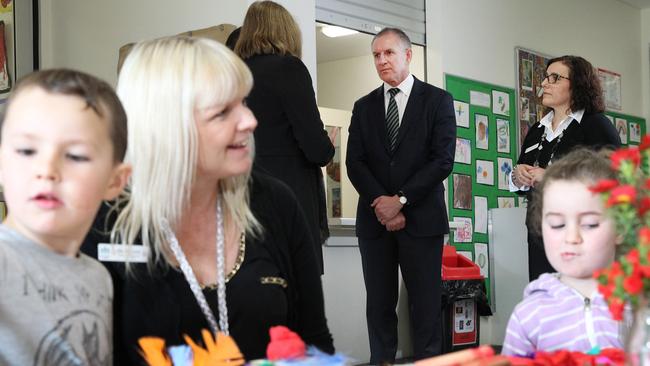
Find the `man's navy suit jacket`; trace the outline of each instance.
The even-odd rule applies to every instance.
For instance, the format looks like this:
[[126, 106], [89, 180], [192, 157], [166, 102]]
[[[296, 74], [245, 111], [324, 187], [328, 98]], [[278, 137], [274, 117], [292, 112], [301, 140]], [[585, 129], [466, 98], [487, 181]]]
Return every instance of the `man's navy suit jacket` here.
[[374, 199], [382, 195], [393, 195], [401, 192], [408, 198], [408, 203], [402, 209], [406, 219], [405, 229], [408, 234], [418, 237], [448, 234], [449, 230], [448, 219], [444, 198], [443, 182], [452, 171], [455, 153], [456, 127], [452, 96], [448, 92], [414, 78], [414, 82], [400, 126], [395, 149], [391, 154], [386, 129], [383, 85], [355, 102], [350, 123], [346, 163], [349, 178], [360, 195], [357, 208], [356, 235], [363, 238], [375, 238], [387, 229], [378, 220], [371, 205]]

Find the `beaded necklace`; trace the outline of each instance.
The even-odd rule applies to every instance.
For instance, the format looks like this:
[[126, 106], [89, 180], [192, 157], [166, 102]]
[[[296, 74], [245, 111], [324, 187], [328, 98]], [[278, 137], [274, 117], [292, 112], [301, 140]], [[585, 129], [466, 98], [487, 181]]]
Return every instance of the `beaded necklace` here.
[[[543, 149], [543, 144], [546, 138], [547, 135], [546, 128], [543, 134], [542, 133], [541, 139], [538, 145], [536, 157], [533, 166], [538, 167], [539, 165], [539, 160], [541, 153]], [[551, 151], [551, 153], [547, 166], [549, 166], [552, 164], [553, 158], [557, 148], [560, 143], [564, 133], [564, 131], [562, 131], [557, 138], [555, 143]]]
[[228, 312], [226, 300], [225, 257], [225, 249], [224, 228], [221, 201], [220, 195], [217, 200], [217, 216], [216, 220], [217, 226], [216, 240], [217, 288], [217, 293], [219, 320], [218, 326], [214, 314], [210, 308], [203, 293], [200, 285], [180, 246], [176, 237], [170, 227], [168, 222], [164, 221], [162, 227], [165, 236], [170, 244], [171, 249], [178, 262], [183, 273], [213, 333], [215, 334], [220, 331], [227, 335], [229, 334]]
[[[556, 151], [561, 141], [565, 131], [570, 127], [574, 119], [574, 118], [570, 116], [570, 111], [566, 118], [571, 118], [568, 124], [562, 131], [558, 136], [554, 145], [551, 151], [550, 157], [547, 166], [551, 166]], [[539, 143], [538, 145], [536, 157], [533, 166], [538, 167], [539, 165], [539, 160], [541, 153], [543, 149], [543, 145], [546, 139], [547, 133], [547, 128], [545, 127]]]

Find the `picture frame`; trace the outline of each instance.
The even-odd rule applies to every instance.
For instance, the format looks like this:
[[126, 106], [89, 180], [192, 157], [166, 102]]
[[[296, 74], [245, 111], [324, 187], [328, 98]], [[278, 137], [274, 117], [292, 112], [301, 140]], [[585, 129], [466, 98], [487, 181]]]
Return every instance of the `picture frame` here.
[[498, 189], [509, 191], [509, 177], [511, 170], [512, 172], [513, 166], [512, 159], [508, 158], [499, 157], [497, 158], [498, 182]]
[[327, 217], [330, 218], [338, 218], [342, 217], [341, 174], [341, 127], [326, 125], [325, 129], [334, 146], [335, 152], [332, 158], [325, 168], [325, 179], [326, 195]]
[[517, 144], [515, 151], [519, 152], [529, 128], [543, 117], [544, 108], [541, 103], [541, 99], [537, 96], [545, 76], [547, 62], [554, 57], [535, 51], [517, 46], [515, 49], [515, 58], [516, 94], [517, 110], [521, 112], [516, 123], [518, 127], [515, 132]]
[[489, 150], [489, 120], [487, 115], [480, 114], [476, 113], [475, 116], [475, 133], [476, 135], [475, 142], [476, 149]]
[[472, 176], [465, 174], [453, 174], [452, 178], [453, 180], [453, 208], [457, 209], [468, 210], [472, 210]]
[[456, 144], [454, 161], [455, 163], [466, 164], [468, 165], [471, 164], [472, 156], [471, 145], [471, 141], [468, 139], [456, 137]]
[[14, 49], [14, 37], [13, 39], [15, 21], [14, 16], [14, 4], [11, 0], [7, 3], [3, 2], [0, 3], [0, 99], [3, 103], [7, 99], [15, 78]]
[[598, 77], [600, 81], [603, 91], [603, 98], [605, 102], [605, 106], [607, 109], [611, 109], [619, 111], [622, 109], [621, 76], [621, 74], [616, 72], [601, 68], [597, 68]]
[[[6, 69], [6, 75], [0, 75], [0, 79], [6, 76], [7, 80], [2, 84], [0, 91], [0, 111], [6, 101], [16, 80], [27, 74], [39, 68], [39, 47], [35, 40], [39, 33], [39, 23], [34, 21], [34, 14], [38, 14], [39, 10], [39, 0], [4, 0], [0, 2], [0, 21], [4, 22], [4, 45]], [[4, 66], [0, 64], [0, 73], [4, 72]]]
[[486, 160], [476, 160], [476, 183], [481, 184], [492, 186], [494, 185], [494, 161]]
[[458, 127], [469, 128], [469, 104], [465, 102], [454, 100], [454, 111], [456, 120], [456, 124]]
[[500, 115], [508, 117], [510, 114], [510, 98], [508, 93], [497, 90], [492, 90], [492, 113], [496, 115]]
[[510, 121], [508, 120], [497, 118], [496, 121], [496, 128], [497, 152], [509, 154], [511, 150], [510, 149]]

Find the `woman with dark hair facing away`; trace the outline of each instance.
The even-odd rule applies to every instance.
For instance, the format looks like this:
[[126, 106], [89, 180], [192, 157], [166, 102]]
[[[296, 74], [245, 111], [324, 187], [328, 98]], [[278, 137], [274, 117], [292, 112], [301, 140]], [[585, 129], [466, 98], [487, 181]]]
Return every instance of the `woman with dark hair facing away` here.
[[256, 146], [255, 168], [263, 171], [285, 182], [295, 193], [307, 219], [314, 242], [314, 248], [322, 274], [323, 270], [321, 245], [329, 235], [327, 223], [324, 186], [321, 168], [329, 162], [334, 154], [334, 148], [323, 125], [317, 106], [311, 78], [307, 69], [301, 60], [301, 35], [297, 24], [289, 12], [282, 6], [272, 1], [259, 1], [250, 6], [245, 17], [235, 51], [246, 63], [253, 74], [254, 86], [246, 102], [260, 124], [254, 133]]
[[542, 180], [546, 167], [578, 146], [598, 149], [604, 147], [615, 148], [621, 145], [620, 137], [609, 119], [603, 114], [604, 104], [600, 82], [593, 66], [582, 57], [568, 55], [551, 59], [547, 64], [546, 75], [542, 83], [542, 103], [547, 109], [547, 114], [530, 128], [525, 138], [518, 161], [510, 175], [510, 191], [526, 195], [529, 202], [526, 223], [528, 230], [528, 244], [529, 280], [535, 280], [540, 274], [554, 271], [546, 257], [541, 236], [531, 230], [530, 209], [535, 185]]

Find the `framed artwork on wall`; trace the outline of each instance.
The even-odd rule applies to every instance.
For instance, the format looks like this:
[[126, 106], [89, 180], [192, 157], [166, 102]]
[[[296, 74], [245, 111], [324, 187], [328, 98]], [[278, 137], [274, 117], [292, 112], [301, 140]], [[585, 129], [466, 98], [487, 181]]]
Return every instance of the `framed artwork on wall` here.
[[601, 84], [606, 108], [619, 111], [622, 109], [621, 90], [621, 74], [601, 68], [597, 68], [598, 74]]
[[326, 174], [325, 177], [327, 218], [338, 218], [342, 217], [342, 206], [341, 183], [341, 127], [325, 125], [325, 128], [335, 148], [335, 153], [332, 159], [327, 165], [325, 169]]
[[547, 55], [520, 47], [515, 47], [516, 69], [516, 100], [519, 113], [518, 114], [517, 129], [516, 133], [518, 137], [515, 151], [518, 153], [529, 128], [543, 117], [544, 109], [538, 96], [545, 76], [547, 62], [553, 57]]
[[0, 0], [0, 110], [8, 97], [11, 90], [17, 79], [39, 68], [38, 36], [39, 32], [38, 17], [38, 0]]
[[7, 98], [14, 80], [15, 75], [14, 44], [14, 26], [15, 22], [14, 17], [14, 8], [12, 0], [0, 1], [0, 99], [4, 100]]

